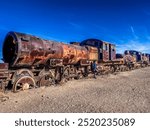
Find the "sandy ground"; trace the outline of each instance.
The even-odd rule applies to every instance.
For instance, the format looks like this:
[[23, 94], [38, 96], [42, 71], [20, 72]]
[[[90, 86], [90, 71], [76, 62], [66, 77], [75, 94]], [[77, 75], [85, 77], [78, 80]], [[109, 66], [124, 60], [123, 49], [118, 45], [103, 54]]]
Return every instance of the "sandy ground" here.
[[28, 90], [17, 93], [8, 92], [6, 99], [0, 101], [0, 112], [101, 112], [150, 112], [150, 67], [144, 68], [127, 72], [121, 72], [116, 75], [112, 74], [97, 77], [97, 79], [89, 78], [91, 79], [73, 80], [61, 86], [59, 85], [55, 87], [40, 88], [36, 89]]

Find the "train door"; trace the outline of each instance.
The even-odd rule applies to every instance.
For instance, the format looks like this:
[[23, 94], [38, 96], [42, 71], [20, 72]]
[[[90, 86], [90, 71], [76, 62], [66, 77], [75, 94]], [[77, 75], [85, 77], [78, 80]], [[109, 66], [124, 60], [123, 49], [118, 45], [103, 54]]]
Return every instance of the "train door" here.
[[100, 43], [98, 50], [99, 49], [98, 53], [99, 51], [99, 60], [102, 61], [103, 57], [103, 45]]
[[111, 44], [109, 44], [109, 60], [115, 60], [116, 58], [116, 50], [115, 45]]
[[137, 58], [138, 62], [141, 62], [142, 60], [142, 53], [141, 52], [137, 52]]
[[103, 42], [103, 61], [105, 62], [109, 60], [109, 43]]

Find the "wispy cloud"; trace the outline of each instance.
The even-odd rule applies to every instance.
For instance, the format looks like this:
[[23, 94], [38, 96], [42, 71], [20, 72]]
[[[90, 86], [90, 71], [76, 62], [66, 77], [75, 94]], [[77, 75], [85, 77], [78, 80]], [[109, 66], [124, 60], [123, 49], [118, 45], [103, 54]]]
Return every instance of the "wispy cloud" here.
[[126, 50], [135, 50], [140, 51], [144, 53], [150, 53], [150, 42], [149, 41], [141, 42], [137, 40], [131, 40], [123, 44], [117, 44], [117, 52], [122, 53]]
[[118, 40], [118, 43], [116, 44], [117, 46], [117, 52], [122, 53], [126, 50], [135, 50], [140, 51], [144, 53], [150, 53], [150, 35], [146, 26], [142, 25], [144, 26], [135, 26], [129, 25], [129, 29], [130, 29], [129, 31], [131, 32], [132, 36], [128, 35], [121, 41]]
[[68, 21], [68, 24], [72, 26], [73, 28], [78, 29], [83, 29], [83, 26], [80, 24], [78, 24], [74, 22]]
[[137, 39], [138, 37], [136, 34], [134, 29], [133, 26], [130, 26], [130, 27], [132, 34], [134, 37], [135, 38]]

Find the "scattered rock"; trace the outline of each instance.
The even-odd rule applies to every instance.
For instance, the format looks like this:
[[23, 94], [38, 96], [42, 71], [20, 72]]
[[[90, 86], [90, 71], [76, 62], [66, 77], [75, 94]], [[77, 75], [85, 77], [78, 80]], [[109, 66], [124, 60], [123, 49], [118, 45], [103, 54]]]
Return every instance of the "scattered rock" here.
[[9, 98], [10, 97], [4, 94], [5, 93], [0, 92], [0, 101], [3, 102], [7, 101]]
[[[55, 85], [59, 87], [53, 87], [39, 88], [25, 91], [17, 93], [7, 93], [7, 95], [0, 95], [0, 102], [5, 102], [0, 104], [0, 112], [41, 112], [39, 113], [46, 112], [99, 112], [119, 112], [117, 113], [124, 112], [145, 112], [150, 113], [150, 67], [146, 67], [148, 68], [143, 68], [130, 71], [117, 73], [117, 75], [111, 74], [101, 76], [97, 76], [97, 79], [90, 78], [88, 79], [73, 80], [69, 81], [61, 86]], [[7, 99], [11, 98], [11, 100]]]

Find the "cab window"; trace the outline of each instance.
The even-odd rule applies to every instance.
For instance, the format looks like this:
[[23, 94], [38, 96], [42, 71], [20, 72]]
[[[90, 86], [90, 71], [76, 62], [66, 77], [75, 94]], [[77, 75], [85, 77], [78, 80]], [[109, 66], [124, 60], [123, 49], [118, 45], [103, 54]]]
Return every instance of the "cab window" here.
[[112, 51], [115, 51], [115, 46], [112, 46]]
[[107, 44], [103, 44], [103, 50], [106, 50], [107, 52], [108, 48]]

